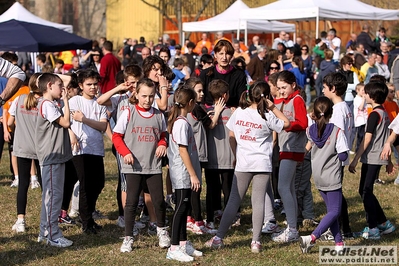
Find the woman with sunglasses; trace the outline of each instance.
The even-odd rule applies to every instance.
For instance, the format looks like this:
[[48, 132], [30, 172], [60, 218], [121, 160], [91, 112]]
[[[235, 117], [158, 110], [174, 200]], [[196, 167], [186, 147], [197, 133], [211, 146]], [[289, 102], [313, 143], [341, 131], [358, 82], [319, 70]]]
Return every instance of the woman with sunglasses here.
[[[356, 90], [356, 85], [360, 82], [357, 74], [353, 71], [352, 72], [352, 67], [354, 62], [350, 55], [346, 55], [341, 59], [340, 64], [340, 68], [339, 72], [345, 76], [348, 83], [347, 89], [344, 98], [345, 102], [347, 103], [349, 108], [352, 112], [353, 114], [353, 103], [354, 97]], [[352, 147], [355, 135], [355, 129], [356, 128], [352, 127], [353, 131], [353, 134], [351, 134], [351, 138], [349, 142], [350, 147]]]
[[309, 54], [309, 47], [306, 45], [302, 45], [301, 48], [301, 57], [303, 62], [304, 70], [307, 76], [306, 83], [305, 87], [304, 87], [306, 95], [306, 100], [305, 98], [306, 106], [309, 107], [310, 106], [311, 100], [310, 85], [313, 78], [312, 67], [312, 58]]
[[269, 80], [269, 76], [274, 73], [280, 72], [282, 69], [282, 65], [276, 60], [273, 61], [272, 60], [268, 66], [267, 66], [266, 70], [267, 74], [265, 79], [267, 83]]

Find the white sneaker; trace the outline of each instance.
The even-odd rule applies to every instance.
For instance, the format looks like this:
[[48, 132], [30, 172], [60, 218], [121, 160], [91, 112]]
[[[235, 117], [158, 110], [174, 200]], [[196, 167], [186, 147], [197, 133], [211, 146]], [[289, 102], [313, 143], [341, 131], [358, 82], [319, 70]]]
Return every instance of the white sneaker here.
[[126, 227], [125, 226], [125, 221], [123, 216], [119, 216], [117, 220], [117, 225], [122, 228]]
[[122, 245], [120, 249], [120, 250], [122, 253], [126, 252], [130, 252], [132, 251], [132, 247], [133, 243], [134, 242], [133, 237], [128, 236], [124, 238]]
[[260, 253], [261, 249], [262, 249], [261, 244], [259, 241], [252, 241], [251, 244], [251, 252], [254, 253]]
[[171, 241], [167, 230], [169, 228], [167, 227], [157, 227], [157, 235], [159, 239], [159, 246], [162, 248], [166, 248], [170, 247], [171, 243], [169, 242]]
[[295, 229], [290, 229], [288, 226], [285, 230], [279, 233], [276, 233], [272, 235], [272, 240], [276, 242], [285, 243], [297, 241], [299, 237], [299, 234], [297, 230]]
[[31, 189], [35, 189], [40, 187], [40, 183], [36, 180], [31, 180], [30, 184], [31, 188]]
[[194, 260], [195, 259], [191, 256], [190, 256], [185, 252], [184, 247], [180, 246], [180, 247], [173, 251], [169, 248], [167, 253], [166, 258], [172, 260], [176, 260], [182, 262], [190, 262]]
[[300, 246], [302, 253], [308, 253], [310, 250], [315, 244], [316, 243], [312, 243], [312, 239], [311, 235], [306, 235], [308, 236], [302, 236], [299, 238]]
[[73, 218], [77, 218], [79, 215], [79, 211], [77, 210], [71, 209], [68, 215], [69, 215], [69, 217]]
[[37, 239], [37, 242], [40, 243], [47, 243], [47, 237], [39, 235]]
[[51, 246], [53, 246], [62, 248], [71, 246], [73, 243], [74, 242], [63, 237], [59, 237], [61, 238], [54, 240], [47, 239], [47, 243]]
[[271, 234], [277, 232], [279, 229], [278, 225], [275, 223], [274, 223], [267, 221], [269, 222], [265, 223], [263, 228], [262, 229], [262, 233], [269, 234]]
[[186, 245], [184, 247], [187, 255], [194, 257], [199, 257], [203, 256], [203, 253], [202, 252], [195, 249], [190, 241], [186, 241]]
[[25, 220], [17, 220], [15, 224], [12, 226], [12, 230], [17, 232], [18, 233], [26, 232], [25, 231]]
[[19, 179], [14, 179], [11, 184], [10, 187], [18, 187], [19, 181]]

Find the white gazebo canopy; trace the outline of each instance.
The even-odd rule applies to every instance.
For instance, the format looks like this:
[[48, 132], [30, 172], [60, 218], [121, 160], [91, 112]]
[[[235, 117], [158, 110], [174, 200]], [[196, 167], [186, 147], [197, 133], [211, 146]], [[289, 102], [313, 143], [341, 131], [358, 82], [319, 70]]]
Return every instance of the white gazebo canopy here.
[[240, 11], [240, 19], [249, 21], [260, 20], [303, 20], [316, 19], [316, 36], [318, 33], [318, 23], [320, 19], [327, 20], [395, 20], [399, 19], [399, 11], [379, 8], [361, 2], [357, 0], [280, 0], [273, 3], [259, 7]]
[[1, 15], [0, 16], [0, 22], [3, 22], [8, 21], [14, 19], [20, 21], [28, 22], [48, 26], [54, 27], [68, 32], [73, 34], [73, 27], [72, 25], [60, 24], [45, 20], [37, 16], [36, 16], [23, 7], [20, 3], [16, 2], [10, 7], [10, 8]]
[[211, 18], [202, 21], [194, 22], [187, 22], [183, 23], [183, 32], [207, 32], [230, 31], [234, 31], [238, 30], [243, 29], [249, 32], [278, 32], [282, 31], [293, 32], [295, 31], [295, 25], [276, 21], [268, 21], [263, 19], [263, 21], [250, 19], [246, 20], [240, 20], [239, 15], [242, 10], [251, 10], [248, 6], [240, 0], [238, 0], [223, 12]]

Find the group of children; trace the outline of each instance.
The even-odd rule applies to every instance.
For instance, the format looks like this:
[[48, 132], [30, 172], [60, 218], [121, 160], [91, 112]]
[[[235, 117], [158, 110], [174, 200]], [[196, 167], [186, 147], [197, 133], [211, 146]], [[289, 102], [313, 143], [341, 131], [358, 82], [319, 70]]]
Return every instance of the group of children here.
[[[274, 242], [290, 242], [299, 240], [303, 252], [308, 252], [318, 238], [330, 228], [338, 247], [344, 247], [338, 218], [343, 217], [343, 234], [351, 234], [346, 201], [342, 193], [344, 165], [349, 165], [350, 135], [353, 129], [353, 115], [342, 98], [348, 84], [341, 73], [328, 74], [323, 80], [324, 96], [316, 99], [311, 117], [314, 122], [309, 122], [305, 104], [294, 74], [288, 71], [277, 73], [268, 82], [256, 81], [241, 94], [238, 108], [231, 108], [225, 105], [229, 98], [229, 84], [221, 80], [211, 80], [207, 89], [215, 105], [203, 105], [204, 94], [201, 80], [193, 78], [182, 84], [168, 98], [169, 84], [175, 76], [157, 56], [150, 56], [144, 60], [142, 69], [136, 65], [126, 66], [118, 86], [97, 98], [99, 75], [90, 70], [80, 72], [76, 80], [82, 93], [69, 99], [60, 77], [51, 73], [32, 76], [29, 94], [14, 100], [10, 113], [15, 120], [15, 143], [31, 136], [33, 145], [14, 146], [15, 153], [21, 162], [20, 179], [29, 180], [28, 162], [38, 160], [41, 169], [42, 203], [39, 242], [46, 241], [52, 246], [65, 247], [72, 245], [72, 241], [64, 238], [58, 226], [59, 216], [66, 214], [74, 184], [79, 180], [79, 210], [83, 232], [94, 235], [101, 227], [94, 220], [92, 215], [105, 181], [103, 157], [104, 153], [103, 133], [107, 133], [115, 146], [120, 178], [118, 188], [119, 214], [126, 230], [120, 252], [131, 252], [136, 229], [142, 227], [135, 219], [142, 191], [149, 217], [148, 231], [158, 235], [160, 248], [168, 248], [167, 259], [189, 262], [202, 255], [187, 238], [187, 228], [195, 232], [217, 234], [205, 243], [209, 248], [223, 247], [223, 239], [230, 227], [239, 217], [241, 202], [252, 180], [253, 235], [251, 245], [251, 252], [261, 252], [260, 235], [265, 230], [271, 233]], [[359, 191], [364, 203], [368, 225], [363, 232], [363, 237], [373, 239], [394, 231], [395, 227], [387, 219], [373, 193], [373, 185], [381, 166], [388, 164], [388, 149], [380, 158], [380, 152], [386, 141], [394, 141], [394, 137], [388, 138], [388, 116], [381, 105], [388, 94], [387, 85], [372, 80], [365, 88], [364, 101], [374, 107], [366, 122], [364, 138], [349, 168], [353, 173], [359, 158], [363, 164]], [[310, 236], [299, 236], [297, 221], [299, 214], [295, 183], [297, 168], [309, 153], [315, 184], [327, 206], [327, 214]], [[166, 206], [164, 198], [162, 168], [168, 164], [168, 177], [175, 196], [175, 204], [170, 237], [166, 223]], [[288, 225], [285, 230], [278, 231], [273, 212], [273, 198], [272, 187], [278, 178], [277, 188], [284, 206]], [[202, 168], [205, 168], [206, 190], [206, 221], [202, 216], [200, 195], [202, 187]], [[25, 201], [18, 204], [18, 219], [16, 223], [25, 225], [26, 186], [20, 186], [21, 193], [25, 193]], [[219, 228], [215, 229], [215, 216], [221, 216]], [[222, 214], [221, 189], [224, 193], [225, 207]], [[107, 121], [111, 116], [114, 123], [112, 131]], [[278, 169], [274, 158], [279, 157]], [[358, 96], [363, 96], [359, 88]]]

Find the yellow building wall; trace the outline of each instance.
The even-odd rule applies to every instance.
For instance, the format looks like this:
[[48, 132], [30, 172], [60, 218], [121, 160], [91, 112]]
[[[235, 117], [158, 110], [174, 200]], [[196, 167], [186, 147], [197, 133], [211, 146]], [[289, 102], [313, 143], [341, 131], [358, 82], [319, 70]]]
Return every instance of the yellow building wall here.
[[[121, 47], [125, 38], [139, 39], [141, 36], [145, 37], [147, 43], [152, 39], [156, 45], [158, 37], [161, 35], [160, 28], [161, 30], [161, 19], [158, 10], [155, 9], [145, 4], [140, 0], [107, 0], [106, 17], [106, 36], [108, 40], [112, 41], [114, 45], [114, 49]], [[153, 0], [148, 0], [149, 3], [154, 3], [156, 6], [159, 1]]]

